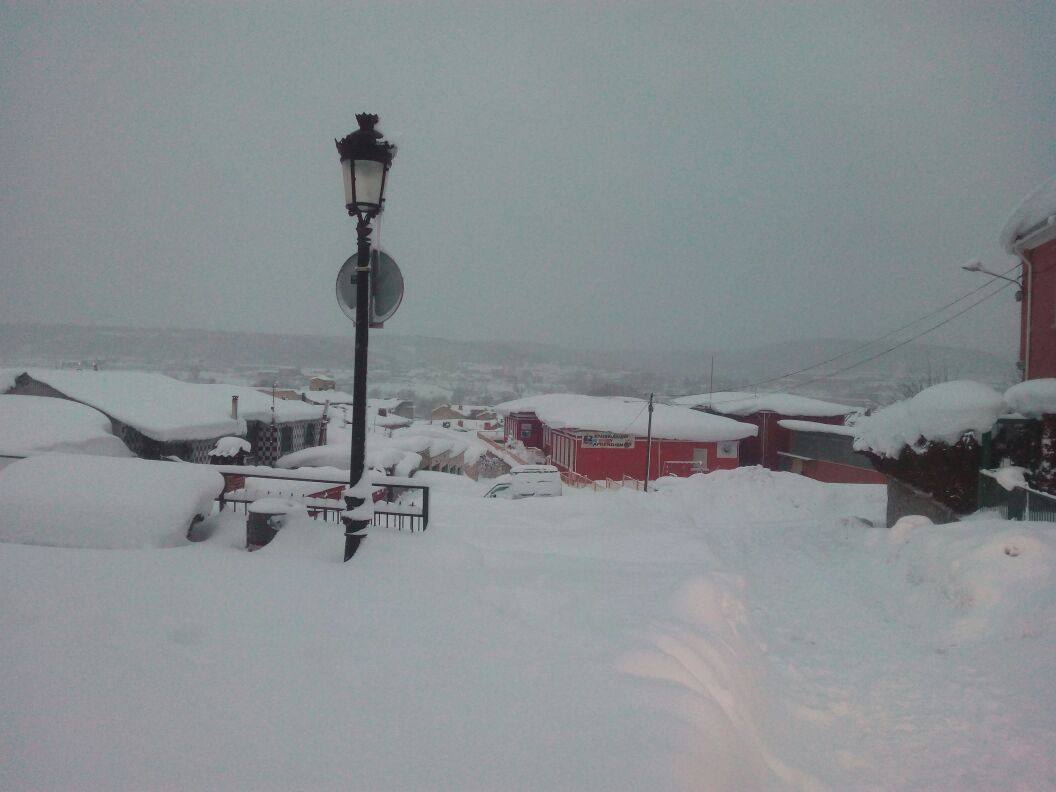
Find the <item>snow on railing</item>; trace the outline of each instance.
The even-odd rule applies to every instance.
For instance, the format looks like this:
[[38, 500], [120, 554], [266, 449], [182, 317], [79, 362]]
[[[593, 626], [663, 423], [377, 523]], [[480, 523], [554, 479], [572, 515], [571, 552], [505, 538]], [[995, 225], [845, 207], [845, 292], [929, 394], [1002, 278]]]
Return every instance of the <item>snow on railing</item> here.
[[986, 469], [980, 470], [978, 501], [979, 508], [996, 508], [1005, 519], [1056, 521], [1056, 496], [1031, 487], [1022, 479], [1022, 469], [1000, 468], [991, 470]]

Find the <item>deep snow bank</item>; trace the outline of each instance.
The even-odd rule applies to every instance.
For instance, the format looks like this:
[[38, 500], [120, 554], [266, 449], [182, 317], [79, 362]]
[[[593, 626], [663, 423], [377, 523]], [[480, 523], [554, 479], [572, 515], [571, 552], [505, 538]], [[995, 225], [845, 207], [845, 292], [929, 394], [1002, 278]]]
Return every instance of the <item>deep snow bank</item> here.
[[1056, 524], [980, 519], [934, 526], [924, 517], [900, 519], [889, 533], [889, 558], [895, 578], [905, 582], [905, 605], [914, 610], [933, 613], [937, 623], [936, 634], [940, 639], [967, 642], [1024, 638], [1056, 630]]

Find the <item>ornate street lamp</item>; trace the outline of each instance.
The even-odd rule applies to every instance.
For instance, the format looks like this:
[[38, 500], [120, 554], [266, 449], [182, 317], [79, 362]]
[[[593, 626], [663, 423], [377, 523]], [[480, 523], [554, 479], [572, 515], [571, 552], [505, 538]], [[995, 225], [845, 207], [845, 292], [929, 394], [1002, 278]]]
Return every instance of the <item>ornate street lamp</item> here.
[[355, 355], [350, 473], [350, 489], [346, 499], [346, 511], [342, 516], [346, 537], [344, 558], [346, 562], [354, 555], [372, 519], [372, 494], [369, 475], [365, 475], [366, 410], [370, 279], [371, 220], [382, 212], [387, 174], [396, 152], [396, 146], [384, 141], [381, 133], [375, 129], [379, 116], [372, 114], [356, 114], [359, 129], [340, 140], [335, 140], [343, 171], [346, 209], [349, 215], [357, 217], [357, 264], [353, 278], [356, 288]]

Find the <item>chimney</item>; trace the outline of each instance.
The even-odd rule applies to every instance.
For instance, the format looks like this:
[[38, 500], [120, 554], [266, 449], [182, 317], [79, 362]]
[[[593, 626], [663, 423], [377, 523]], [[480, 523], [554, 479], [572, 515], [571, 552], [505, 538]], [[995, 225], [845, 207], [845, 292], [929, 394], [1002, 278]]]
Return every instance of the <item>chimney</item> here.
[[238, 407], [239, 395], [233, 395], [231, 402], [231, 418], [238, 420]]

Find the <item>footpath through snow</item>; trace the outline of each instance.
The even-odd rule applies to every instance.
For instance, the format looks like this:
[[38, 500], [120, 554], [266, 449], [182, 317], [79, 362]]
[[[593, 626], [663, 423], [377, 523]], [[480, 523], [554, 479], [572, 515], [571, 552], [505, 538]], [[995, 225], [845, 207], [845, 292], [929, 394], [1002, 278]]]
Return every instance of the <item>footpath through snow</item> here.
[[375, 529], [350, 565], [342, 565], [340, 531], [308, 521], [288, 527], [266, 549], [247, 555], [240, 519], [214, 516], [207, 541], [168, 550], [91, 550], [0, 544], [0, 698], [0, 789], [99, 789], [184, 788], [265, 789], [1056, 789], [1050, 748], [1056, 744], [1056, 524], [980, 521], [940, 527], [872, 528], [883, 518], [883, 489], [869, 486], [826, 485], [788, 474], [743, 469], [659, 483], [658, 493], [568, 491], [561, 499], [483, 500], [484, 485], [444, 474], [418, 474], [435, 485], [430, 531], [412, 536]]

